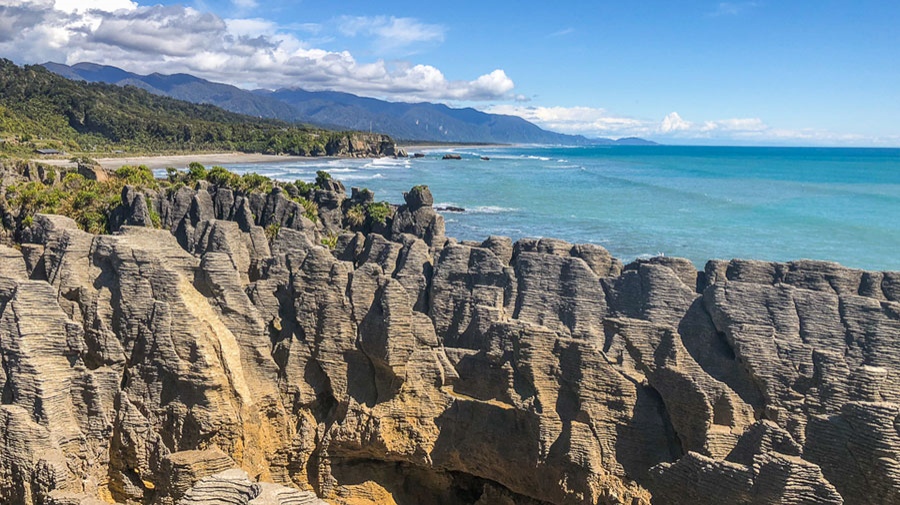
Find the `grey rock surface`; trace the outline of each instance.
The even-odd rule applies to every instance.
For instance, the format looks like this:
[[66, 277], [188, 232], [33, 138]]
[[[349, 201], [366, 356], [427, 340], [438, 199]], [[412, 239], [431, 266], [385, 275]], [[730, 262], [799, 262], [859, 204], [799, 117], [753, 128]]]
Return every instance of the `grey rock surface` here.
[[[316, 224], [298, 217], [289, 192], [243, 195], [203, 184], [166, 193], [131, 196], [117, 234], [97, 236], [82, 232], [70, 218], [39, 214], [21, 246], [0, 248], [0, 502], [28, 504], [189, 504], [418, 503], [627, 504], [900, 503], [900, 273], [859, 271], [824, 262], [710, 261], [702, 273], [680, 258], [654, 258], [623, 265], [600, 247], [548, 239], [511, 241], [500, 236], [463, 244], [446, 238], [428, 190], [413, 190], [386, 235], [346, 233], [333, 251], [321, 245], [321, 236], [342, 222], [343, 203]], [[159, 213], [162, 230], [136, 218], [147, 208]], [[321, 191], [343, 194], [337, 185]]]

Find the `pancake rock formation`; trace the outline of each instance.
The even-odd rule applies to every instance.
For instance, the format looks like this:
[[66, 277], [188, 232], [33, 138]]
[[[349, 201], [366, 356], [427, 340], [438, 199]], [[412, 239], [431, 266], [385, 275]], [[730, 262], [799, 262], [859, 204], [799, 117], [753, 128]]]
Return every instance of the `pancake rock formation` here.
[[[401, 504], [701, 504], [900, 503], [900, 273], [857, 271], [825, 262], [710, 261], [701, 273], [687, 260], [659, 257], [624, 265], [600, 247], [548, 239], [511, 241], [501, 237], [462, 243], [447, 237], [427, 187], [416, 187], [379, 231], [347, 231], [345, 214], [352, 200], [336, 180], [318, 194], [320, 218], [310, 222], [283, 191], [247, 194], [210, 184], [145, 195], [126, 187], [112, 235], [89, 235], [67, 217], [38, 214], [21, 244], [0, 247], [0, 502], [23, 504]], [[151, 227], [150, 210], [160, 215], [160, 229]], [[339, 234], [329, 247], [320, 245], [329, 232]]]

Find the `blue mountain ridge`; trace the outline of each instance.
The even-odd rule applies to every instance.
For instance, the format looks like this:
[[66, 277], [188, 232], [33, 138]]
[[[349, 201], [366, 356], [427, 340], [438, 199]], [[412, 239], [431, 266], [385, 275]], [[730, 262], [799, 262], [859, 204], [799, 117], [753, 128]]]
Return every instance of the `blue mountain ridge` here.
[[521, 117], [486, 113], [472, 108], [453, 108], [443, 104], [392, 102], [335, 91], [308, 91], [298, 88], [287, 88], [276, 90], [247, 90], [226, 84], [213, 82], [187, 74], [160, 74], [138, 75], [113, 66], [90, 63], [64, 64], [48, 62], [42, 65], [49, 70], [68, 79], [136, 86], [153, 93], [196, 103], [212, 104], [237, 113], [333, 128], [385, 133], [399, 140], [412, 141], [578, 145], [649, 145], [654, 143], [634, 137], [615, 140], [603, 138], [589, 139], [580, 135], [567, 135], [545, 130]]

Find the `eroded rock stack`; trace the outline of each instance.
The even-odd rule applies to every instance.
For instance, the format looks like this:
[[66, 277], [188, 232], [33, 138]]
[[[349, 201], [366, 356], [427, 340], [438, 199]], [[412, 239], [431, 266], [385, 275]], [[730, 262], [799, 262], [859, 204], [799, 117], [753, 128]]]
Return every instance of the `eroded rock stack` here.
[[[0, 502], [30, 504], [184, 504], [417, 503], [628, 504], [655, 503], [900, 503], [900, 274], [853, 270], [822, 262], [713, 261], [700, 273], [687, 260], [656, 258], [623, 265], [598, 246], [491, 237], [480, 244], [447, 239], [427, 188], [415, 187], [380, 233], [344, 233], [333, 250], [319, 244], [326, 233], [342, 233], [344, 188], [337, 183], [319, 191], [321, 218], [314, 224], [282, 191], [247, 196], [204, 183], [151, 197], [126, 193], [113, 236], [89, 235], [64, 216], [38, 216], [20, 249], [0, 246], [0, 386]], [[163, 229], [147, 227], [150, 207], [160, 216]]]

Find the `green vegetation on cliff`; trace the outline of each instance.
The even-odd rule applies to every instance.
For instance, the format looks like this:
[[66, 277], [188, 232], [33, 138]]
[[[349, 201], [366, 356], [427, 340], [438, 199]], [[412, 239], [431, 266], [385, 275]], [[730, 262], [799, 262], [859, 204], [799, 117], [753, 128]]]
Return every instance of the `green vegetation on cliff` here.
[[[112, 172], [106, 180], [95, 180], [87, 178], [70, 168], [58, 168], [19, 161], [0, 168], [0, 172], [22, 174], [28, 172], [36, 174], [29, 179], [23, 177], [6, 180], [0, 188], [0, 212], [5, 227], [16, 235], [31, 224], [36, 213], [57, 214], [72, 218], [83, 230], [97, 234], [110, 233], [110, 216], [122, 203], [123, 189], [127, 184], [143, 195], [172, 194], [183, 186], [194, 187], [200, 180], [245, 195], [253, 193], [269, 194], [277, 187], [284, 188], [295, 184], [277, 181], [255, 173], [239, 175], [217, 165], [208, 169], [199, 163], [191, 163], [187, 171], [169, 169], [167, 179], [155, 179], [151, 170], [145, 166], [124, 166]], [[305, 210], [303, 215], [314, 222], [318, 220], [318, 206], [309, 197], [308, 193], [291, 197]], [[159, 227], [159, 216], [154, 210], [154, 206], [148, 203], [149, 216], [155, 227]], [[84, 157], [78, 163], [90, 167], [94, 161]], [[309, 189], [321, 188], [314, 182]], [[277, 229], [272, 229], [273, 235], [277, 235]]]
[[312, 128], [232, 113], [211, 105], [200, 105], [155, 95], [135, 87], [73, 81], [61, 77], [39, 66], [20, 67], [7, 60], [0, 59], [0, 153], [31, 156], [35, 149], [53, 149], [70, 152], [99, 153], [119, 151], [148, 153], [155, 152], [236, 151], [309, 156], [365, 153], [369, 155], [392, 154], [393, 142], [386, 136], [349, 132], [338, 132]]
[[26, 228], [31, 225], [34, 214], [41, 213], [65, 215], [74, 219], [82, 229], [91, 233], [107, 233], [110, 213], [116, 207], [122, 203], [121, 195], [123, 187], [127, 184], [135, 185], [143, 189], [154, 189], [157, 185], [150, 170], [144, 166], [135, 167], [125, 166], [117, 170], [107, 181], [90, 180], [74, 171], [65, 172], [58, 181], [53, 171], [45, 171], [43, 180], [14, 183], [4, 187], [4, 197], [0, 204], [5, 214], [9, 213], [16, 229]]

